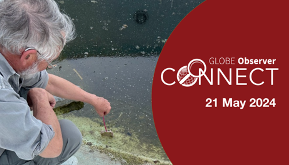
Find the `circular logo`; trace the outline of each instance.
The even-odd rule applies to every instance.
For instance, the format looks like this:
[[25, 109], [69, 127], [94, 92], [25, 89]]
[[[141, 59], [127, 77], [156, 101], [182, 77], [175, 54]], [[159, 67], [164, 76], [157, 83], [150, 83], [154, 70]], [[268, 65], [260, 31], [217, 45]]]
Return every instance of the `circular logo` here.
[[189, 73], [188, 68], [187, 66], [182, 66], [184, 67], [180, 68], [177, 74], [177, 79], [180, 84], [186, 87], [189, 87], [195, 84], [196, 83], [198, 78], [196, 77], [194, 77]]
[[[186, 87], [189, 87], [193, 85], [197, 82], [198, 78], [199, 78], [205, 74], [206, 70], [206, 65], [202, 60], [198, 59], [194, 59], [189, 62], [188, 66], [184, 66], [181, 68], [179, 70], [177, 74], [177, 79], [180, 84]], [[199, 70], [200, 75], [195, 75], [191, 73], [191, 69], [194, 64], [197, 64], [195, 63], [200, 63], [204, 66], [204, 70], [203, 71], [200, 67]]]

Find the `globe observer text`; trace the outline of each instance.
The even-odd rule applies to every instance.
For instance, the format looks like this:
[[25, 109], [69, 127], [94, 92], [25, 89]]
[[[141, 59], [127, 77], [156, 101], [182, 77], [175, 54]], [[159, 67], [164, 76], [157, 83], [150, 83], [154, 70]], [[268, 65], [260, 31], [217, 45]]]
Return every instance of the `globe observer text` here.
[[[239, 65], [246, 64], [267, 64], [272, 65], [270, 64], [275, 64], [276, 59], [249, 59], [245, 57], [239, 57], [237, 61]], [[217, 64], [218, 66], [218, 64], [222, 65], [227, 64], [225, 65], [231, 64], [235, 65], [235, 57], [222, 57], [218, 58], [214, 57], [212, 57], [209, 59], [209, 63], [212, 65]]]

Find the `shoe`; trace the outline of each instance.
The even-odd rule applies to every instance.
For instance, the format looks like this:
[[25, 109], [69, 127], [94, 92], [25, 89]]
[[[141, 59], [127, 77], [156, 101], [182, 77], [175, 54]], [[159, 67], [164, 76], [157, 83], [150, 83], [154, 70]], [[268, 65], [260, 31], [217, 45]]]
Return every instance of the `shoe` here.
[[68, 160], [61, 164], [62, 165], [77, 165], [78, 163], [78, 159], [74, 156], [73, 156], [68, 159]]

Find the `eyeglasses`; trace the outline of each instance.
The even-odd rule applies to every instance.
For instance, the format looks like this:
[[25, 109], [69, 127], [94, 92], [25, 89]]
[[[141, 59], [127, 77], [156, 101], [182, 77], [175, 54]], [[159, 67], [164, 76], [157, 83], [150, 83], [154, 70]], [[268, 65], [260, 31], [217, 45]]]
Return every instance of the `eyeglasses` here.
[[[41, 55], [42, 57], [44, 56], [40, 54], [39, 51], [34, 48], [30, 47], [27, 47], [24, 51], [24, 52], [30, 50], [36, 50], [40, 57]], [[49, 67], [53, 68], [54, 66], [54, 65], [50, 63], [52, 62], [50, 62], [44, 58], [42, 59], [44, 60], [48, 63], [48, 67]]]

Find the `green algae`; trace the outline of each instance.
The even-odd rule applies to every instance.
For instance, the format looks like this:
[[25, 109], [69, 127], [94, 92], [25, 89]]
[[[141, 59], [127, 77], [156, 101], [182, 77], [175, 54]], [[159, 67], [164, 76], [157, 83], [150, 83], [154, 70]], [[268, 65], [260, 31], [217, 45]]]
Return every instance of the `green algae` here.
[[111, 129], [114, 133], [114, 137], [105, 137], [101, 136], [100, 132], [104, 130], [104, 127], [98, 123], [102, 123], [101, 119], [97, 118], [97, 115], [93, 122], [90, 118], [84, 117], [78, 117], [71, 114], [65, 114], [63, 115], [58, 115], [59, 120], [64, 118], [71, 120], [80, 130], [83, 136], [83, 145], [89, 146], [92, 152], [97, 150], [110, 156], [111, 160], [119, 160], [122, 164], [126, 164], [141, 165], [149, 163], [154, 164], [171, 165], [171, 162], [166, 160], [165, 159], [164, 151], [158, 147], [154, 146], [150, 144], [141, 143], [139, 139], [133, 131], [130, 136], [124, 133], [124, 128], [118, 127], [111, 127]]
[[[120, 152], [115, 150], [111, 148], [104, 148], [97, 146], [92, 146], [94, 145], [90, 146], [91, 151], [95, 151], [96, 150], [102, 153], [104, 153], [110, 157], [112, 161], [116, 160], [120, 162], [124, 165], [142, 165], [147, 164], [166, 165], [172, 165], [172, 163], [166, 161], [162, 161], [146, 157], [142, 156], [137, 156], [131, 153], [124, 152]], [[83, 140], [83, 144], [86, 145], [90, 144], [90, 142], [84, 141]]]
[[60, 115], [71, 112], [71, 111], [78, 110], [82, 109], [84, 107], [84, 103], [79, 101], [77, 102], [74, 101], [70, 103], [69, 104], [58, 107], [53, 109], [55, 111], [56, 115]]

